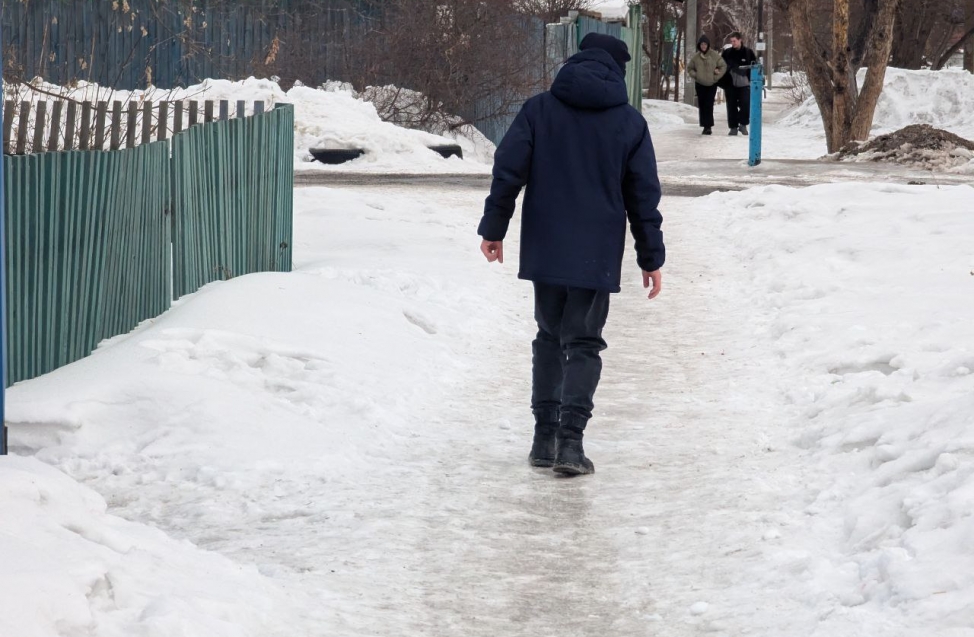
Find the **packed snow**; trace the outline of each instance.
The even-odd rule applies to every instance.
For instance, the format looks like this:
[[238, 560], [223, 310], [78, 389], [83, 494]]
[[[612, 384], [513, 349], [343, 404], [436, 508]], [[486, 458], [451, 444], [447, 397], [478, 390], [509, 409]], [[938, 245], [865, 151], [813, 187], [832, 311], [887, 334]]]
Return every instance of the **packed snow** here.
[[[0, 636], [251, 637], [305, 635], [489, 636], [550, 634], [783, 635], [830, 637], [962, 637], [974, 627], [974, 434], [974, 324], [973, 187], [853, 183], [796, 188], [769, 186], [693, 199], [663, 199], [669, 254], [662, 297], [648, 304], [631, 254], [607, 327], [606, 365], [586, 448], [600, 468], [592, 479], [562, 480], [528, 468], [531, 313], [530, 286], [516, 279], [517, 236], [511, 232], [505, 266], [483, 264], [475, 231], [485, 193], [473, 188], [377, 186], [357, 191], [314, 188], [296, 190], [295, 272], [251, 275], [211, 284], [129, 334], [109, 340], [90, 357], [6, 392], [13, 456], [0, 461]], [[746, 168], [747, 137], [701, 137], [692, 108], [646, 101], [664, 180], [781, 179], [768, 165]], [[308, 125], [303, 140], [325, 139], [313, 122], [330, 107], [351, 112], [347, 128], [328, 143], [375, 143], [375, 168], [399, 173], [430, 138], [386, 129], [347, 90], [298, 88], [279, 96], [270, 82], [208, 85], [209, 99], [291, 99]], [[767, 124], [765, 153], [798, 177], [797, 161], [824, 154], [820, 127], [800, 123], [804, 106], [783, 124]], [[937, 78], [908, 74], [887, 113], [919, 118], [905, 96], [913, 82], [931, 82], [932, 112], [964, 127], [966, 114], [951, 108]], [[457, 163], [434, 158], [428, 169], [454, 173]], [[771, 109], [784, 108], [783, 91], [772, 91]], [[854, 168], [808, 161], [832, 171]]]
[[[671, 249], [663, 297], [648, 304], [630, 255], [607, 332], [606, 370], [587, 447], [601, 469], [590, 481], [561, 481], [526, 467], [531, 319], [530, 287], [515, 279], [516, 236], [504, 267], [482, 264], [473, 232], [483, 199], [479, 190], [375, 188], [363, 193], [312, 188], [297, 191], [295, 273], [253, 275], [210, 285], [130, 335], [114, 339], [93, 356], [7, 392], [13, 450], [28, 457], [0, 460], [0, 507], [17, 515], [2, 517], [0, 551], [18, 558], [0, 573], [0, 634], [53, 637], [69, 630], [96, 635], [376, 635], [453, 635], [538, 634], [546, 629], [625, 636], [663, 625], [675, 637], [707, 633], [860, 636], [863, 625], [889, 636], [962, 635], [973, 624], [974, 562], [966, 556], [974, 509], [972, 328], [974, 265], [969, 248], [973, 189], [854, 184], [796, 189], [773, 187], [663, 203]], [[576, 583], [561, 576], [566, 565], [587, 575]]]
[[696, 107], [680, 102], [676, 102], [669, 100], [653, 100], [645, 99], [643, 103], [642, 112], [651, 130], [660, 130], [672, 127], [677, 127], [689, 124], [696, 124], [698, 120], [698, 111]]
[[779, 524], [778, 552], [765, 567], [795, 577], [779, 594], [804, 594], [820, 618], [813, 632], [795, 631], [790, 634], [853, 635], [865, 625], [883, 635], [968, 635], [974, 623], [974, 559], [969, 546], [974, 524], [974, 351], [969, 345], [974, 339], [974, 260], [968, 240], [974, 230], [974, 188], [966, 186], [946, 188], [882, 185], [829, 185], [800, 190], [772, 187], [702, 199], [694, 214], [709, 216], [739, 257], [740, 269], [727, 282], [744, 302], [762, 309], [766, 319], [743, 330], [749, 338], [773, 342], [776, 355], [762, 373], [785, 396], [786, 408], [775, 420], [801, 452], [801, 487]]
[[[253, 101], [263, 101], [267, 110], [280, 103], [293, 103], [295, 110], [295, 165], [297, 169], [334, 171], [426, 173], [489, 173], [493, 147], [481, 134], [470, 128], [462, 129], [450, 138], [400, 127], [382, 120], [373, 104], [364, 100], [347, 85], [332, 82], [320, 88], [297, 85], [286, 92], [273, 80], [251, 78], [241, 81], [207, 80], [198, 85], [173, 89], [151, 88], [144, 91], [117, 91], [81, 81], [76, 87], [64, 88], [36, 80], [30, 85], [5, 85], [7, 99], [24, 100], [48, 99], [50, 94], [67, 96], [78, 101], [118, 101], [127, 102], [195, 100], [229, 100], [233, 111], [238, 100], [248, 101], [248, 114], [253, 114]], [[311, 148], [347, 149], [358, 148], [366, 151], [363, 157], [341, 165], [328, 166], [315, 162], [309, 152]], [[428, 146], [458, 143], [464, 150], [464, 161], [456, 158], [444, 159]], [[43, 94], [32, 90], [31, 86], [41, 89]]]

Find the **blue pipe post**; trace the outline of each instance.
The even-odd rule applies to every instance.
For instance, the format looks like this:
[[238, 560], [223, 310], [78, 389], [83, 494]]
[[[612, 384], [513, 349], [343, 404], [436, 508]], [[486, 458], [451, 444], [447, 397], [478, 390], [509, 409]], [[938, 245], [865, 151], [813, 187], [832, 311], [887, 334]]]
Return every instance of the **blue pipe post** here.
[[753, 167], [761, 164], [762, 130], [762, 103], [764, 84], [763, 66], [759, 63], [751, 65], [750, 104], [750, 119], [751, 125], [750, 129], [749, 142], [750, 147], [748, 164]]
[[[7, 455], [7, 431], [5, 419], [5, 389], [7, 385], [7, 309], [6, 286], [6, 248], [5, 215], [4, 170], [2, 163], [4, 154], [0, 153], [0, 456]], [[3, 109], [0, 107], [0, 131], [3, 127]], [[3, 81], [0, 75], [0, 95], [2, 95]], [[2, 51], [2, 41], [0, 41], [0, 51]], [[2, 60], [0, 60], [0, 67], [2, 67]]]

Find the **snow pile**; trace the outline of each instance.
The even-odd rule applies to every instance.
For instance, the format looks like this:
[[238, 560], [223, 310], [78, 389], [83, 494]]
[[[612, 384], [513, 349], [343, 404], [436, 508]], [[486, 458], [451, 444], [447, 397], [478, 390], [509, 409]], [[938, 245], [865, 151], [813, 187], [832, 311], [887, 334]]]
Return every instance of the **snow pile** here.
[[693, 106], [679, 102], [664, 100], [654, 100], [644, 99], [642, 111], [651, 129], [663, 129], [677, 127], [689, 124], [697, 125], [698, 120], [698, 110]]
[[796, 515], [780, 529], [782, 539], [765, 576], [774, 580], [767, 587], [808, 600], [820, 618], [815, 635], [855, 634], [868, 624], [884, 635], [962, 635], [974, 625], [974, 555], [969, 544], [974, 534], [974, 302], [974, 258], [969, 247], [974, 228], [974, 188], [963, 186], [945, 188], [854, 184], [818, 186], [802, 190], [775, 186], [702, 199], [700, 208], [719, 219], [717, 233], [731, 243], [739, 256], [742, 274], [732, 284], [745, 301], [765, 310], [768, 321], [751, 326], [755, 337], [774, 341], [779, 359], [764, 361], [768, 378], [776, 377], [791, 409], [780, 420], [807, 455], [802, 479], [808, 494], [795, 500]]
[[[103, 503], [62, 476], [59, 489], [92, 501], [79, 505], [29, 491], [27, 476], [17, 485], [0, 472], [0, 556], [0, 591], [21, 590], [16, 602], [22, 616], [50, 620], [44, 629], [23, 633], [8, 613], [0, 613], [0, 635], [55, 637], [58, 607], [79, 616], [89, 588], [92, 602], [111, 606], [111, 595], [98, 580], [107, 571], [120, 607], [117, 631], [99, 630], [90, 634], [204, 637], [277, 635], [258, 621], [264, 615], [286, 635], [387, 634], [401, 608], [391, 601], [382, 609], [367, 605], [381, 596], [382, 564], [402, 572], [404, 561], [425, 559], [410, 542], [415, 537], [398, 507], [423, 497], [423, 482], [401, 480], [403, 464], [427, 463], [429, 446], [441, 446], [455, 428], [428, 419], [498, 334], [499, 310], [483, 301], [497, 292], [477, 250], [470, 219], [457, 213], [482, 207], [482, 192], [454, 195], [442, 206], [401, 193], [376, 198], [320, 188], [296, 191], [295, 272], [252, 275], [210, 285], [131, 334], [117, 338], [86, 359], [8, 390], [7, 406], [14, 452], [32, 454], [104, 494], [116, 515], [138, 520], [246, 566], [237, 566], [155, 532], [105, 519]], [[35, 547], [24, 559], [23, 570], [37, 560], [73, 575], [55, 590], [28, 586], [30, 572], [9, 569], [7, 556]], [[252, 565], [303, 604], [329, 617], [297, 617], [281, 606]], [[181, 616], [180, 630], [154, 631], [153, 622], [168, 612]], [[135, 595], [175, 600], [142, 613]], [[223, 629], [218, 621], [232, 610], [239, 613], [239, 633]], [[148, 534], [145, 552], [127, 548], [134, 533]], [[9, 510], [33, 516], [21, 527], [6, 515]], [[60, 600], [72, 590], [78, 610]], [[97, 557], [107, 564], [98, 570], [87, 565]], [[159, 557], [168, 546], [170, 565]], [[223, 594], [236, 600], [225, 609]], [[111, 542], [112, 551], [93, 544]]]
[[[332, 83], [321, 89], [297, 85], [285, 93], [273, 80], [250, 78], [242, 81], [211, 80], [183, 89], [165, 89], [153, 88], [143, 91], [114, 91], [94, 84], [82, 83], [72, 88], [64, 88], [37, 81], [33, 85], [48, 93], [66, 95], [75, 100], [136, 102], [174, 100], [229, 100], [234, 113], [238, 100], [248, 101], [248, 113], [253, 113], [253, 101], [263, 101], [267, 110], [280, 103], [292, 103], [295, 108], [295, 168], [388, 172], [487, 172], [493, 148], [479, 133], [446, 137], [400, 127], [382, 120], [373, 104], [363, 100], [346, 85]], [[326, 166], [313, 162], [309, 148], [362, 148], [367, 153], [359, 159], [339, 166]], [[472, 160], [444, 159], [427, 147], [460, 142]], [[4, 87], [8, 99], [47, 99], [26, 85]]]
[[[885, 86], [878, 103], [872, 133], [879, 134], [894, 131], [913, 124], [929, 124], [969, 139], [974, 138], [974, 110], [970, 106], [974, 101], [974, 75], [960, 69], [948, 69], [937, 71], [889, 68], [886, 73]], [[821, 117], [814, 96], [810, 98], [780, 121], [783, 125], [812, 129], [822, 129]], [[865, 78], [864, 69], [859, 75], [860, 83]]]
[[927, 125], [913, 125], [895, 132], [879, 136], [863, 144], [854, 143], [841, 150], [838, 155], [839, 159], [847, 161], [882, 161], [916, 166], [931, 170], [961, 170], [972, 164], [974, 157], [974, 142], [961, 138], [946, 131], [939, 130]]
[[[4, 566], [0, 572], [0, 634], [21, 637], [53, 637], [57, 635], [97, 635], [101, 637], [145, 636], [252, 637], [259, 635], [288, 635], [274, 620], [295, 612], [283, 591], [252, 567], [240, 566], [221, 556], [199, 550], [188, 543], [170, 539], [160, 531], [107, 514], [105, 501], [97, 494], [36, 459], [12, 457], [0, 459], [0, 552]], [[143, 475], [141, 479], [166, 484], [173, 476]], [[132, 474], [121, 460], [113, 469], [120, 474]]]

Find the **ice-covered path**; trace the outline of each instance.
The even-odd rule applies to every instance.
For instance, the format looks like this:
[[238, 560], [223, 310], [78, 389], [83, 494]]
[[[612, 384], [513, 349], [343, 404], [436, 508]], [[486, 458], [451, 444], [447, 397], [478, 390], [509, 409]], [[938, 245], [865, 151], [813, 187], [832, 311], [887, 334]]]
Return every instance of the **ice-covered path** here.
[[[326, 611], [353, 634], [442, 635], [688, 635], [770, 627], [775, 620], [798, 621], [785, 601], [772, 602], [758, 584], [764, 534], [773, 540], [783, 487], [793, 482], [793, 459], [774, 436], [776, 407], [753, 367], [767, 353], [744, 350], [739, 335], [752, 318], [721, 289], [721, 282], [735, 267], [703, 220], [694, 217], [692, 199], [664, 201], [670, 259], [663, 297], [650, 304], [637, 286], [634, 266], [625, 292], [615, 297], [609, 321], [605, 372], [587, 448], [598, 468], [594, 478], [562, 479], [526, 465], [532, 425], [527, 405], [529, 388], [530, 286], [513, 278], [513, 262], [493, 274], [496, 285], [483, 291], [484, 305], [519, 303], [495, 332], [482, 334], [481, 348], [454, 392], [424, 414], [416, 437], [394, 470], [372, 475], [380, 484], [360, 485], [362, 493], [384, 493], [369, 514], [387, 522], [369, 525], [369, 535], [333, 534], [314, 551], [350, 556], [339, 575], [308, 574], [303, 585], [343, 592]], [[462, 215], [475, 218], [482, 193], [470, 192], [438, 202], [465, 206]], [[415, 189], [398, 191], [396, 197], [423, 199], [437, 194]]]
[[[259, 572], [291, 601], [270, 614], [261, 635], [685, 635], [760, 630], [783, 618], [794, 628], [802, 615], [771, 595], [761, 548], [774, 539], [782, 498], [792, 495], [796, 453], [776, 436], [774, 394], [765, 383], [770, 352], [745, 349], [760, 340], [742, 338], [757, 317], [723, 285], [739, 266], [691, 199], [664, 200], [669, 258], [662, 297], [646, 301], [631, 255], [627, 260], [627, 282], [610, 312], [605, 372], [586, 449], [598, 468], [593, 477], [566, 479], [526, 466], [532, 426], [528, 405], [532, 327], [530, 285], [516, 280], [516, 240], [510, 241], [507, 266], [492, 268], [478, 260], [475, 227], [484, 194], [478, 190], [399, 187], [341, 191], [300, 190], [295, 274], [248, 277], [221, 284], [91, 358], [12, 390], [14, 448], [58, 467], [105, 497], [112, 513], [153, 527]], [[125, 615], [133, 602], [110, 565], [100, 567], [117, 590], [96, 617], [132, 629]], [[257, 635], [242, 624], [225, 635]], [[194, 636], [192, 615], [183, 615], [183, 629]]]
[[651, 304], [633, 283], [612, 301], [604, 372], [586, 448], [598, 467], [592, 478], [556, 479], [548, 471], [527, 469], [525, 461], [530, 425], [526, 410], [529, 363], [526, 340], [498, 343], [484, 359], [485, 365], [468, 379], [468, 393], [448, 405], [455, 440], [438, 452], [444, 470], [435, 474], [428, 513], [436, 520], [423, 552], [433, 559], [421, 584], [434, 594], [428, 597], [429, 618], [444, 631], [430, 634], [513, 635], [683, 635], [765, 628], [785, 610], [758, 590], [753, 573], [761, 567], [762, 536], [775, 526], [782, 486], [794, 480], [790, 458], [775, 442], [771, 401], [749, 370], [757, 353], [742, 350], [738, 335], [749, 321], [720, 290], [721, 281], [734, 267], [693, 214], [693, 200], [664, 201], [672, 265], [666, 269], [665, 295]]

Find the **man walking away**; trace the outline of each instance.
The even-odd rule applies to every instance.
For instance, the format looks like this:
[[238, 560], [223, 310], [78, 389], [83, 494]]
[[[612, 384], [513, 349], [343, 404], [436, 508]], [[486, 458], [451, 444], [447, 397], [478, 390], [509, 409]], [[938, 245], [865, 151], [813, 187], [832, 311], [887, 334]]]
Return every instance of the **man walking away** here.
[[573, 475], [593, 473], [594, 465], [584, 454], [581, 438], [593, 411], [593, 398], [603, 369], [600, 354], [607, 346], [601, 335], [608, 315], [610, 293], [619, 292], [627, 219], [634, 241], [645, 288], [652, 283], [651, 300], [659, 294], [665, 253], [658, 206], [661, 196], [654, 149], [644, 117], [628, 103], [624, 65], [631, 59], [625, 43], [609, 35], [587, 34], [580, 46], [581, 52], [568, 60], [549, 91], [528, 99], [496, 151], [492, 185], [478, 233], [483, 239], [481, 249], [489, 262], [503, 262], [503, 244], [520, 190], [526, 186], [522, 212], [519, 277], [534, 282], [537, 336], [533, 344], [533, 378], [532, 409], [535, 419], [535, 435], [528, 461], [534, 467], [553, 467], [556, 472]]
[[731, 46], [722, 51], [722, 56], [726, 63], [728, 71], [720, 83], [725, 92], [729, 131], [729, 135], [735, 135], [739, 132], [744, 135], [748, 135], [748, 129], [750, 113], [750, 70], [742, 67], [754, 64], [757, 60], [755, 53], [743, 45], [743, 39], [740, 32], [735, 32], [730, 35]]
[[690, 61], [688, 65], [688, 72], [691, 78], [695, 81], [698, 104], [699, 124], [703, 129], [703, 135], [711, 135], [714, 124], [713, 110], [719, 81], [726, 73], [727, 65], [721, 54], [711, 48], [710, 40], [706, 35], [702, 35], [697, 44], [697, 52]]

